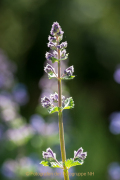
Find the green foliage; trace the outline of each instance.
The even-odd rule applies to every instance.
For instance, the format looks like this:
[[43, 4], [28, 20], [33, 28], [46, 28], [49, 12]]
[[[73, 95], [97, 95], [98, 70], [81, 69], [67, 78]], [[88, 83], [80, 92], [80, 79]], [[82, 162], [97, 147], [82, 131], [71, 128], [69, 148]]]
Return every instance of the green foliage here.
[[49, 108], [48, 107], [48, 112], [51, 114], [59, 111], [59, 109], [56, 105], [55, 107]]
[[[50, 161], [44, 160], [46, 161], [41, 161], [40, 165], [41, 164], [44, 166], [48, 166], [52, 168], [62, 168], [62, 162], [59, 162], [59, 164], [56, 162], [51, 162], [55, 160], [50, 160], [52, 161], [48, 160]], [[68, 169], [74, 166], [80, 165], [84, 164], [83, 163], [82, 159], [81, 161], [79, 160], [75, 160], [71, 158], [72, 159], [68, 159], [65, 161], [65, 165], [67, 169]]]
[[[45, 161], [41, 161], [40, 165], [41, 164], [44, 166], [48, 166], [52, 168], [63, 168], [55, 162]], [[58, 162], [62, 165], [61, 163], [63, 162]]]
[[73, 97], [70, 97], [66, 99], [64, 103], [64, 108], [62, 109], [69, 109], [74, 108], [74, 102], [72, 98]]
[[60, 79], [65, 80], [70, 80], [74, 78], [76, 76], [64, 76]]
[[66, 160], [65, 164], [68, 169], [71, 167], [79, 165], [82, 165], [83, 163], [83, 161], [81, 161], [81, 162], [77, 160], [78, 161], [73, 161], [75, 160], [71, 158], [71, 159]]

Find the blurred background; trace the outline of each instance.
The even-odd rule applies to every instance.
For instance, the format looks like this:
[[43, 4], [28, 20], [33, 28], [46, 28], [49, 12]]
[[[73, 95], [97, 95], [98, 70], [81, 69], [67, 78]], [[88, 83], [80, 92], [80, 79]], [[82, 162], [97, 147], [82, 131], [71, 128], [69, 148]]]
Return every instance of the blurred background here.
[[[72, 158], [74, 155], [74, 151], [81, 147], [89, 154], [82, 166], [74, 167], [69, 170], [70, 173], [86, 173], [86, 177], [80, 177], [76, 175], [69, 178], [76, 180], [81, 178], [86, 179], [120, 180], [120, 0], [114, 0], [44, 0], [1, 0], [0, 3], [0, 179], [5, 180], [13, 179], [18, 180], [27, 179], [31, 180], [44, 179], [63, 179], [63, 176], [40, 176], [36, 173], [48, 173], [62, 172], [58, 169], [51, 169], [38, 164], [43, 160], [41, 151], [45, 151], [49, 146], [57, 155], [57, 159], [61, 160], [59, 141], [57, 113], [50, 115], [47, 112], [40, 104], [40, 98], [57, 90], [57, 81], [48, 79], [43, 69], [46, 64], [45, 53], [50, 49], [47, 47], [48, 39], [53, 22], [58, 21], [64, 32], [64, 36], [63, 40], [68, 42], [67, 52], [69, 53], [69, 58], [62, 66], [62, 70], [69, 66], [74, 65], [75, 73], [76, 76], [74, 80], [63, 82], [63, 93], [66, 97], [72, 96], [75, 103], [75, 108], [71, 110], [66, 110], [63, 112], [65, 136], [67, 158]], [[93, 172], [90, 176], [88, 172]]]

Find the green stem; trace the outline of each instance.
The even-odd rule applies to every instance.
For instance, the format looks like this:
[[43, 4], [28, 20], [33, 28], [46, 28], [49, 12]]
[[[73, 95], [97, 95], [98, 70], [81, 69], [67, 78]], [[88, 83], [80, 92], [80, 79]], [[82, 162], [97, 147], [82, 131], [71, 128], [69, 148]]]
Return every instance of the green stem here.
[[[63, 169], [64, 176], [64, 180], [69, 180], [69, 177], [68, 170], [65, 165], [66, 157], [65, 147], [64, 134], [63, 121], [62, 110], [60, 109], [58, 113], [59, 127], [59, 132], [60, 142], [61, 154], [63, 165], [64, 171]], [[62, 91], [61, 76], [61, 71], [60, 60], [58, 63], [58, 105], [61, 109], [62, 105]], [[60, 59], [60, 51], [58, 48], [57, 52], [58, 50], [58, 59]], [[57, 41], [59, 45], [58, 37], [57, 40]]]

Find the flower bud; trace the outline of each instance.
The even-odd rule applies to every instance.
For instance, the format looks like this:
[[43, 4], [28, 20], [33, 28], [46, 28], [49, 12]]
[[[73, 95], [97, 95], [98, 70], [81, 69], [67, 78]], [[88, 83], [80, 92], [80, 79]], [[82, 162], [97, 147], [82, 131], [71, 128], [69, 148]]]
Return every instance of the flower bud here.
[[79, 158], [82, 160], [84, 160], [86, 158], [87, 154], [87, 152], [83, 152], [82, 146], [81, 148], [79, 148], [77, 152], [75, 150], [74, 153], [74, 159]]
[[62, 58], [60, 59], [65, 58], [66, 54], [66, 50], [64, 48], [64, 50], [60, 52], [60, 56]]
[[59, 45], [57, 45], [57, 48], [62, 49], [66, 48], [67, 46], [67, 41], [65, 42], [63, 42]]
[[49, 36], [48, 39], [50, 42], [56, 42], [56, 37], [54, 36], [55, 37]]
[[57, 50], [56, 44], [52, 42], [49, 42], [48, 45], [49, 48], [53, 50]]
[[46, 52], [45, 56], [47, 60], [52, 60], [52, 57], [54, 57], [54, 55], [48, 52]]
[[41, 103], [44, 108], [48, 108], [52, 106], [52, 104], [50, 100], [50, 99], [45, 96], [46, 97], [41, 98]]
[[74, 67], [72, 66], [68, 67], [64, 72], [64, 74], [66, 74], [68, 76], [72, 76], [74, 71]]
[[44, 71], [47, 73], [52, 73], [53, 72], [54, 74], [55, 70], [50, 64], [47, 64], [45, 68], [44, 66]]
[[45, 159], [48, 158], [46, 159], [51, 158], [56, 159], [56, 154], [54, 153], [53, 152], [50, 148], [46, 149], [46, 152], [44, 152], [44, 150], [42, 154], [44, 159]]

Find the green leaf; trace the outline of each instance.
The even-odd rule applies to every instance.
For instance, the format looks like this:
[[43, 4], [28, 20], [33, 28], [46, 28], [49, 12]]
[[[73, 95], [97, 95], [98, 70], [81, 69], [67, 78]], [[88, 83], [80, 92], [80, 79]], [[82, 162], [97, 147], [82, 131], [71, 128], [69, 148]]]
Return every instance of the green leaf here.
[[66, 80], [70, 80], [74, 78], [76, 76], [64, 76], [60, 79]]
[[74, 108], [74, 102], [72, 98], [73, 97], [70, 97], [66, 99], [64, 103], [64, 108], [62, 109], [69, 109]]
[[51, 73], [48, 73], [48, 77], [49, 79], [56, 78], [56, 76], [53, 72], [49, 72]]
[[[41, 164], [44, 166], [48, 166], [52, 168], [63, 168], [55, 162], [45, 161], [41, 161], [40, 165]], [[61, 164], [62, 166], [62, 162], [58, 162]]]
[[56, 105], [55, 107], [49, 108], [48, 107], [48, 112], [51, 114], [59, 111], [58, 107]]
[[42, 164], [44, 166], [49, 166], [49, 163], [51, 162], [45, 161], [41, 161], [40, 164]]
[[74, 159], [70, 158], [72, 159], [68, 159], [65, 163], [65, 164], [68, 169], [73, 166], [82, 165], [83, 163], [83, 161], [81, 161], [81, 162], [77, 160], [78, 161], [74, 161]]

